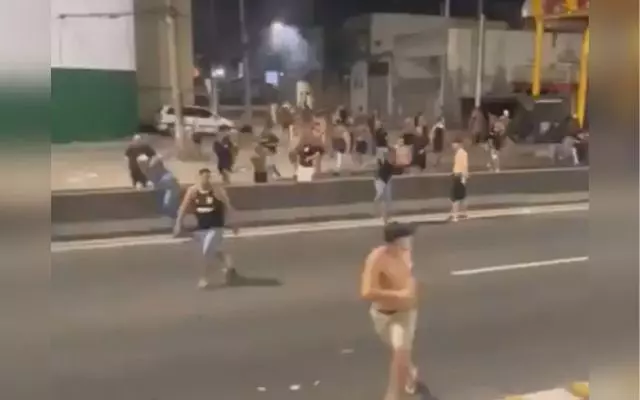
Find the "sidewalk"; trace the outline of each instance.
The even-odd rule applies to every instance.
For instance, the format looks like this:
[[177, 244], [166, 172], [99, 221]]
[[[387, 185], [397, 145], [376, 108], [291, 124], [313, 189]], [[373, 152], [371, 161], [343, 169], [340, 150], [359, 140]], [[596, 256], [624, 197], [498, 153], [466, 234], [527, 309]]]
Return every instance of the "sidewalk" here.
[[[131, 186], [124, 154], [129, 141], [117, 141], [101, 143], [75, 143], [51, 146], [51, 191], [127, 188]], [[502, 158], [503, 169], [552, 167], [552, 163], [547, 157], [541, 156], [539, 148], [525, 145], [511, 145], [504, 150]], [[168, 156], [166, 164], [182, 184], [194, 183], [197, 170], [205, 166], [215, 169], [215, 157], [212, 152], [210, 141], [205, 140], [202, 146], [203, 159], [200, 161], [184, 162]], [[235, 171], [232, 176], [232, 183], [248, 184], [253, 182], [253, 173], [250, 160], [252, 153], [251, 141], [244, 138], [241, 143], [241, 147]], [[274, 160], [284, 179], [292, 179], [294, 171], [288, 160], [286, 148], [282, 146]], [[371, 174], [375, 161], [371, 155], [365, 158], [365, 167], [356, 166], [346, 159], [343, 174], [348, 175]], [[481, 148], [473, 147], [469, 149], [470, 166], [471, 170], [485, 170], [486, 155]], [[158, 152], [171, 154], [173, 146], [173, 139], [159, 136], [149, 136], [149, 142]], [[450, 150], [443, 155], [441, 165], [436, 169], [432, 168], [427, 172], [447, 172], [451, 170], [452, 155]], [[322, 163], [322, 174], [319, 178], [332, 176], [335, 163], [329, 156], [325, 156]]]
[[588, 382], [575, 382], [566, 388], [559, 388], [535, 393], [531, 393], [523, 395], [513, 396], [506, 397], [504, 400], [588, 400], [590, 394]]

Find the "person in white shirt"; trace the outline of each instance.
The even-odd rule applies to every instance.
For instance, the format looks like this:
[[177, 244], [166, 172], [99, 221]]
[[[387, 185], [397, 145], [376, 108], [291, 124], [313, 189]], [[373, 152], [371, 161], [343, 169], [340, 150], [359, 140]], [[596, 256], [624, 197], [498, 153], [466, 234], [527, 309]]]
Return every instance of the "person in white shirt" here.
[[466, 217], [467, 180], [469, 175], [468, 162], [468, 152], [463, 148], [463, 144], [461, 139], [457, 138], [451, 143], [454, 151], [454, 158], [452, 174], [451, 200], [452, 204], [449, 220], [456, 223], [460, 217]]

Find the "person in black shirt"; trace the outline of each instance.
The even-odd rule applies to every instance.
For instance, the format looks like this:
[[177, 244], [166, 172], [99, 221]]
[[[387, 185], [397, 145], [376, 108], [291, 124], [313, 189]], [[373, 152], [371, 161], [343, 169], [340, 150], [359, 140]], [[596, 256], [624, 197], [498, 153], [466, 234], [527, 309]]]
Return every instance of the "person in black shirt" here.
[[444, 118], [440, 117], [432, 129], [430, 135], [431, 135], [432, 151], [434, 153], [435, 159], [434, 164], [436, 167], [440, 164], [444, 147], [445, 125]]
[[230, 183], [230, 177], [235, 160], [236, 151], [236, 147], [231, 138], [227, 130], [222, 129], [220, 132], [220, 136], [215, 139], [213, 146], [213, 150], [217, 158], [217, 168], [225, 184]]
[[261, 134], [258, 140], [259, 146], [263, 147], [266, 151], [267, 172], [278, 178], [282, 176], [281, 175], [274, 160], [275, 156], [277, 155], [277, 151], [280, 141], [277, 135], [275, 135], [271, 129], [265, 129]]
[[316, 171], [316, 164], [321, 154], [319, 147], [309, 143], [301, 145], [298, 150], [298, 157], [297, 180], [299, 182], [310, 182], [312, 181]]
[[392, 177], [398, 173], [398, 168], [395, 163], [395, 156], [393, 152], [387, 152], [383, 158], [377, 160], [377, 166], [374, 179], [375, 197], [374, 196], [375, 214], [381, 216], [384, 222], [388, 222], [391, 210], [392, 196], [392, 187], [391, 185]]
[[369, 139], [370, 137], [368, 128], [365, 124], [361, 124], [355, 127], [354, 126], [355, 131], [354, 136], [355, 143], [354, 148], [354, 161], [356, 165], [360, 167], [364, 165], [364, 157], [367, 152], [369, 145]]
[[138, 158], [142, 155], [146, 156], [147, 159], [151, 159], [156, 156], [156, 152], [149, 144], [145, 143], [140, 135], [136, 134], [125, 151], [125, 157], [128, 163], [128, 168], [132, 184], [134, 188], [145, 188], [151, 183], [147, 176], [143, 172], [138, 162]]
[[348, 150], [350, 147], [350, 141], [351, 137], [349, 134], [348, 129], [346, 125], [340, 123], [334, 126], [332, 130], [332, 137], [331, 144], [336, 158], [335, 169], [334, 173], [339, 174], [342, 170], [344, 159]]
[[375, 120], [374, 130], [372, 131], [373, 137], [374, 146], [376, 150], [376, 159], [380, 160], [384, 159], [389, 149], [388, 137], [388, 133], [384, 128], [380, 120]]
[[503, 146], [503, 140], [505, 132], [506, 127], [504, 124], [504, 120], [500, 118], [495, 120], [494, 121], [489, 132], [487, 143], [489, 151], [490, 158], [487, 167], [491, 170], [495, 172], [500, 172], [500, 152]]
[[[174, 228], [174, 236], [180, 235], [185, 214], [191, 209], [196, 217], [197, 226], [193, 237], [200, 243], [202, 255], [201, 264], [201, 274], [198, 284], [198, 288], [205, 289], [209, 287], [209, 268], [218, 261], [222, 264], [226, 283], [230, 284], [239, 277], [232, 265], [231, 257], [223, 249], [224, 230], [227, 223], [227, 216], [234, 211], [226, 191], [223, 186], [214, 184], [211, 179], [211, 170], [204, 168], [199, 171], [199, 182], [188, 189], [180, 206]], [[232, 226], [233, 232], [237, 234], [237, 228]]]
[[268, 151], [265, 147], [261, 145], [257, 145], [255, 149], [254, 153], [251, 159], [254, 171], [254, 183], [268, 183], [269, 168], [270, 166], [268, 160], [269, 155]]
[[425, 171], [427, 164], [427, 148], [429, 144], [428, 136], [428, 132], [422, 130], [416, 135], [412, 149], [413, 152], [412, 157], [412, 165], [416, 167], [421, 171]]

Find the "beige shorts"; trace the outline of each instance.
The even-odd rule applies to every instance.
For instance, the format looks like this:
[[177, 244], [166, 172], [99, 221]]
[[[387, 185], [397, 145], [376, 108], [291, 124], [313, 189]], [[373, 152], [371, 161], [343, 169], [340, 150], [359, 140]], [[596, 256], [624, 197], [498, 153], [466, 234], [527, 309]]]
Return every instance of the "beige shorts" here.
[[414, 340], [417, 323], [417, 310], [401, 311], [388, 315], [380, 312], [373, 307], [369, 310], [372, 318], [375, 330], [382, 340], [394, 349], [398, 349], [411, 350]]

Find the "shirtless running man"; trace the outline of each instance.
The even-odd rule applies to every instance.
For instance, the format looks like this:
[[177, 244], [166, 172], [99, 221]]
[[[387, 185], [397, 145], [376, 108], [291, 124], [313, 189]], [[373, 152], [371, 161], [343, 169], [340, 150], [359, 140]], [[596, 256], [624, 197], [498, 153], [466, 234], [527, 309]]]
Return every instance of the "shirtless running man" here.
[[412, 348], [417, 322], [417, 285], [412, 273], [412, 243], [414, 228], [409, 225], [394, 222], [386, 225], [384, 229], [384, 238], [385, 244], [374, 249], [366, 259], [361, 284], [361, 297], [372, 303], [370, 313], [376, 332], [392, 350], [389, 381], [384, 400], [397, 400], [401, 398], [403, 391], [408, 394], [415, 394], [418, 386], [417, 370], [412, 360]]

